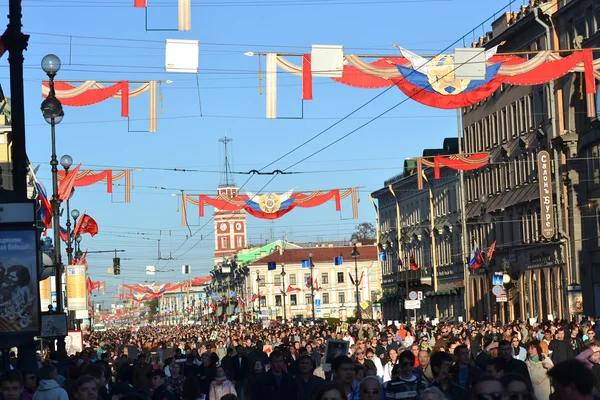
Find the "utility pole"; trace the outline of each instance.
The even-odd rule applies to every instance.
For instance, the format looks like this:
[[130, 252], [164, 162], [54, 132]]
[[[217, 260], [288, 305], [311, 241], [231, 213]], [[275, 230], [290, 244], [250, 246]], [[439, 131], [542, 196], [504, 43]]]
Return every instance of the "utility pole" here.
[[282, 263], [282, 270], [281, 274], [282, 280], [282, 286], [283, 306], [283, 321], [287, 320], [286, 319], [286, 301], [285, 282], [285, 278], [286, 274], [285, 269], [285, 265], [286, 264]]
[[314, 265], [312, 259], [312, 253], [309, 253], [310, 273], [311, 292], [311, 296], [312, 316], [312, 320], [314, 324], [316, 321], [315, 307], [314, 278], [313, 274], [314, 270]]
[[360, 304], [359, 288], [359, 284], [358, 269], [357, 262], [360, 254], [357, 249], [357, 243], [356, 239], [353, 239], [353, 250], [351, 254], [354, 260], [355, 268], [355, 280], [354, 284], [355, 286], [356, 308], [356, 313], [357, 321], [360, 320], [362, 316]]

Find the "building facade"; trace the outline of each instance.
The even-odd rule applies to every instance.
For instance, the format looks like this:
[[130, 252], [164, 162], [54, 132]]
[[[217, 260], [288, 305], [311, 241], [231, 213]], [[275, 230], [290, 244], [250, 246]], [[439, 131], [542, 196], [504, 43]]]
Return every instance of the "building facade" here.
[[[458, 195], [458, 174], [453, 170], [442, 169], [440, 179], [434, 179], [433, 169], [429, 168], [422, 170], [425, 175], [423, 189], [418, 189], [415, 160], [407, 159], [403, 173], [386, 181], [384, 187], [373, 193], [372, 197], [378, 200], [378, 230], [380, 249], [386, 256], [381, 258], [383, 296], [381, 302], [385, 320], [407, 320], [414, 318], [420, 319], [425, 317], [449, 320], [464, 315], [464, 263], [462, 254], [460, 225], [458, 221], [459, 200]], [[404, 303], [411, 291], [422, 292], [424, 298], [421, 302], [421, 308], [416, 310], [404, 310]], [[443, 149], [424, 150], [423, 156], [427, 157], [436, 154], [456, 153], [457, 139], [446, 139]], [[434, 288], [434, 280], [437, 280], [437, 292]]]
[[[214, 216], [215, 247], [214, 258], [215, 264], [220, 264], [224, 258], [231, 257], [241, 250], [245, 248], [247, 244], [247, 236], [246, 215], [245, 211], [231, 211], [214, 209]], [[220, 186], [218, 189], [218, 195], [224, 199], [232, 199], [238, 195], [239, 189], [234, 186]]]
[[[569, 284], [580, 284], [582, 288], [583, 314], [593, 316], [600, 315], [600, 213], [599, 209], [600, 197], [600, 104], [597, 98], [592, 100], [582, 93], [582, 74], [571, 74], [562, 79], [557, 89], [557, 101], [559, 109], [563, 110], [558, 121], [562, 135], [554, 142], [565, 160], [562, 177], [566, 187], [566, 204], [565, 209], [567, 232], [569, 236], [570, 262], [575, 265]], [[552, 25], [556, 30], [554, 34], [554, 44], [564, 50], [576, 50], [580, 48], [600, 48], [600, 3], [595, 0], [581, 0], [569, 2], [562, 0], [552, 14]], [[596, 118], [588, 118], [586, 111], [589, 106], [595, 109]], [[594, 58], [598, 59], [600, 52], [594, 51]], [[560, 55], [567, 56], [570, 52], [564, 52]]]
[[[588, 99], [584, 92], [583, 74], [571, 73], [550, 84], [533, 86], [504, 86], [483, 102], [463, 110], [464, 149], [466, 153], [490, 152], [490, 163], [486, 168], [466, 174], [467, 212], [469, 224], [469, 241], [486, 248], [496, 241], [496, 251], [489, 266], [480, 269], [471, 278], [472, 294], [468, 305], [474, 318], [523, 319], [571, 318], [575, 314], [597, 315], [600, 311], [600, 273], [596, 267], [600, 264], [598, 235], [600, 224], [597, 203], [600, 196], [600, 165], [598, 161], [600, 137], [598, 118], [587, 118]], [[534, 1], [517, 13], [507, 13], [494, 22], [491, 31], [475, 45], [489, 48], [502, 43], [501, 52], [524, 52], [528, 58], [545, 49], [560, 50], [559, 56], [565, 57], [581, 48], [592, 48], [600, 45], [600, 3], [592, 0]], [[506, 302], [499, 302], [491, 292], [491, 275], [504, 272], [512, 281], [507, 285]], [[540, 201], [540, 173], [547, 173], [550, 177], [552, 196]], [[573, 304], [568, 304], [570, 298], [582, 298], [583, 308], [574, 313]], [[551, 215], [551, 235], [541, 220]], [[540, 155], [549, 154], [549, 164], [544, 164]], [[551, 206], [548, 213], [542, 206], [547, 204]]]
[[174, 292], [167, 292], [160, 297], [158, 301], [160, 313], [157, 318], [160, 323], [165, 324], [182, 324], [205, 320], [210, 313], [208, 304], [205, 300], [207, 296], [206, 285], [192, 286], [185, 291], [180, 293]]
[[[307, 266], [312, 255], [316, 318], [339, 318], [344, 320], [355, 316], [357, 304], [361, 309], [363, 318], [380, 318], [380, 312], [377, 303], [381, 295], [381, 276], [376, 246], [365, 246], [357, 245], [359, 255], [356, 261], [357, 274], [355, 268], [355, 260], [352, 256], [353, 247], [322, 247], [287, 249], [275, 252], [249, 265], [250, 273], [246, 281], [247, 293], [254, 295], [260, 295], [260, 299], [248, 302], [247, 307], [264, 318], [273, 319], [284, 317], [284, 303], [286, 319], [301, 317], [310, 319], [312, 315], [312, 294], [310, 286], [311, 270]], [[358, 276], [359, 302], [356, 301], [356, 274]], [[270, 262], [275, 263], [275, 270], [269, 270], [268, 266]], [[341, 257], [341, 263], [334, 261], [336, 257]]]

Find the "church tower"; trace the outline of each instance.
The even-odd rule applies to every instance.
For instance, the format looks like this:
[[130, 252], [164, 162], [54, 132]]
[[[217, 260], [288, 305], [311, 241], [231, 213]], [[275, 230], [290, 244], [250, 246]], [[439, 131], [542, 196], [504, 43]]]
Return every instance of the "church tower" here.
[[[247, 243], [246, 219], [246, 215], [245, 211], [231, 211], [215, 209], [214, 214], [215, 247], [214, 260], [215, 264], [220, 264], [225, 257], [230, 257], [246, 247]], [[228, 155], [228, 144], [233, 140], [226, 136], [218, 140], [224, 145], [224, 164], [220, 183], [218, 189], [218, 196], [223, 199], [231, 199], [238, 196], [239, 189], [234, 182]]]

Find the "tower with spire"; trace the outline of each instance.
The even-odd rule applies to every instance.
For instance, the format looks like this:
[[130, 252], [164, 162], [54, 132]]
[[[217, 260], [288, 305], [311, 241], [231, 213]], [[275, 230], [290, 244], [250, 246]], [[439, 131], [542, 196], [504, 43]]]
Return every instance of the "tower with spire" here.
[[[224, 258], [232, 256], [247, 246], [246, 215], [245, 211], [231, 211], [215, 209], [214, 214], [215, 247], [214, 258], [215, 264], [221, 263]], [[218, 189], [218, 196], [222, 199], [231, 199], [238, 196], [239, 190], [234, 181], [229, 158], [229, 144], [233, 140], [226, 136], [218, 140], [223, 144], [224, 150], [224, 160], [220, 183]]]

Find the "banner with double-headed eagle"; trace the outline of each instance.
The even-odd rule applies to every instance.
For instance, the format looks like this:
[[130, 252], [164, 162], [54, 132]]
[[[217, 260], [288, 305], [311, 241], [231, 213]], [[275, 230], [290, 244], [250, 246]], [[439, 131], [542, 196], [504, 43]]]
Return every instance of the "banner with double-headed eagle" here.
[[199, 206], [199, 216], [203, 218], [205, 205], [209, 205], [219, 210], [226, 211], [239, 211], [243, 210], [254, 217], [264, 219], [278, 219], [298, 207], [303, 208], [309, 208], [319, 206], [334, 200], [336, 211], [341, 211], [341, 200], [347, 197], [351, 197], [353, 218], [358, 218], [358, 188], [350, 188], [346, 189], [335, 189], [327, 191], [316, 191], [304, 193], [291, 190], [282, 194], [273, 193], [257, 194], [249, 192], [244, 195], [239, 195], [232, 198], [221, 195], [213, 197], [203, 194], [193, 195], [183, 194], [182, 199], [182, 224], [185, 225], [187, 220], [187, 203]]
[[[492, 95], [503, 84], [530, 86], [544, 84], [574, 72], [583, 73], [585, 92], [587, 96], [587, 114], [591, 117], [595, 116], [595, 102], [594, 98], [596, 91], [595, 79], [600, 79], [600, 59], [593, 59], [592, 48], [574, 49], [571, 55], [563, 57], [558, 52], [548, 51], [541, 51], [534, 53], [528, 58], [506, 53], [497, 53], [498, 46], [484, 51], [485, 59], [472, 61], [468, 59], [456, 62], [458, 51], [475, 49], [456, 49], [454, 54], [440, 54], [432, 58], [423, 57], [397, 46], [401, 56], [380, 58], [373, 61], [366, 61], [367, 57], [350, 54], [343, 54], [344, 64], [341, 76], [327, 78], [352, 87], [377, 89], [395, 85], [405, 94], [414, 100], [431, 107], [446, 109], [457, 109], [473, 105]], [[266, 70], [276, 76], [277, 68], [302, 78], [303, 87], [310, 88], [315, 77], [305, 63], [295, 64], [288, 58], [275, 53], [271, 53], [266, 56], [267, 63]], [[485, 63], [485, 76], [479, 79], [460, 79], [461, 66], [475, 63]], [[275, 118], [276, 82], [267, 86], [267, 118]], [[303, 90], [303, 100], [313, 100], [312, 90], [309, 97]]]

